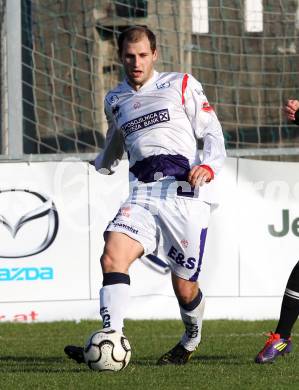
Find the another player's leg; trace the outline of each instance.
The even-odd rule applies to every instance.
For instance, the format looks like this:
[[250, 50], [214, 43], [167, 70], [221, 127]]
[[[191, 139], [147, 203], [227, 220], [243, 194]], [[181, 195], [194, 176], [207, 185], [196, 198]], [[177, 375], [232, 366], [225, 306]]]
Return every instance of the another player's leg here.
[[285, 354], [291, 352], [292, 348], [291, 338], [290, 337], [292, 329], [299, 315], [299, 261], [293, 269], [289, 278], [284, 295], [282, 303], [280, 317], [275, 333], [271, 332], [263, 349], [258, 354], [255, 359], [255, 362], [260, 364], [273, 362], [277, 357]]
[[[116, 232], [107, 232], [105, 236], [106, 243], [104, 248], [104, 252], [101, 258], [101, 263], [103, 274], [103, 285], [100, 291], [100, 312], [103, 322], [103, 328], [107, 330], [113, 329], [120, 333], [123, 333], [123, 323], [129, 300], [129, 293], [130, 279], [128, 274], [128, 270], [131, 263], [143, 253], [143, 248], [141, 244], [133, 239], [122, 233]], [[67, 345], [64, 350], [68, 357], [74, 360], [78, 363], [84, 363], [83, 347]]]
[[204, 298], [202, 293], [198, 286], [197, 282], [193, 282], [182, 279], [173, 274], [172, 277], [173, 285], [179, 304], [181, 317], [185, 327], [185, 331], [180, 341], [170, 350], [161, 356], [157, 363], [159, 365], [167, 365], [171, 364], [182, 365], [187, 363], [199, 344], [201, 339], [201, 332], [204, 309]]

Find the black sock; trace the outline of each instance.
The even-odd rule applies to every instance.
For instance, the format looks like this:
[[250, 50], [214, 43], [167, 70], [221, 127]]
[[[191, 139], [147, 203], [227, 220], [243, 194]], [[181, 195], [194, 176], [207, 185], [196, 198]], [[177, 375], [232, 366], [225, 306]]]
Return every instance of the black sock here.
[[290, 337], [291, 332], [292, 328], [298, 317], [299, 313], [299, 261], [293, 269], [289, 278], [284, 295], [282, 303], [280, 317], [275, 333], [279, 333], [282, 338], [286, 338]]

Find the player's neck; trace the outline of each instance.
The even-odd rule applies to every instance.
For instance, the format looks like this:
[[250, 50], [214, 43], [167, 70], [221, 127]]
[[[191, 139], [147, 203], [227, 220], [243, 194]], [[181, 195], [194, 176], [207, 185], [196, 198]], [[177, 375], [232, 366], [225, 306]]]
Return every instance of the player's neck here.
[[134, 83], [129, 80], [128, 79], [128, 84], [136, 91], [138, 91], [147, 81], [147, 80], [142, 84], [136, 84]]
[[147, 83], [148, 83], [148, 81], [152, 79], [154, 75], [154, 71], [153, 69], [149, 77], [141, 83], [135, 84], [137, 83], [132, 82], [127, 76], [127, 81], [130, 86], [136, 91], [137, 91]]

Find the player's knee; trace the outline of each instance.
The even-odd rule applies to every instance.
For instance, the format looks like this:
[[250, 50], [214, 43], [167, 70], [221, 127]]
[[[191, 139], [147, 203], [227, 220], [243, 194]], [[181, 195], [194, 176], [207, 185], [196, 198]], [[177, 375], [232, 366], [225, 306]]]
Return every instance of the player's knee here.
[[193, 301], [193, 299], [197, 296], [199, 289], [198, 285], [196, 282], [192, 282], [188, 280], [185, 280], [173, 274], [172, 277], [173, 288], [179, 303], [182, 305], [188, 304]]
[[181, 305], [184, 305], [189, 304], [194, 300], [198, 293], [198, 288], [193, 288], [193, 286], [185, 286], [176, 291], [176, 295], [178, 300]]
[[193, 298], [195, 298], [191, 294], [187, 292], [188, 293], [183, 293], [177, 294], [177, 298], [180, 304], [183, 305], [190, 304], [188, 303], [192, 302]]
[[200, 303], [202, 302], [203, 296], [203, 295], [200, 289], [198, 289], [194, 298], [193, 294], [191, 295], [189, 295], [184, 297], [183, 296], [181, 302], [179, 299], [179, 303], [182, 310], [183, 309], [187, 311], [192, 311], [199, 307]]
[[118, 269], [117, 262], [113, 256], [108, 253], [106, 253], [104, 252], [100, 259], [102, 270], [104, 273], [115, 272], [119, 272], [120, 270]]

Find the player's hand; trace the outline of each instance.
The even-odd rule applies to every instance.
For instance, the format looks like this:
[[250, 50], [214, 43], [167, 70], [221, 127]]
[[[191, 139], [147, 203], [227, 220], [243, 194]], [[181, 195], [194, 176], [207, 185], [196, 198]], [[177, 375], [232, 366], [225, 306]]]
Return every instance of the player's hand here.
[[288, 100], [287, 103], [283, 109], [286, 115], [289, 120], [294, 121], [295, 119], [295, 114], [296, 112], [299, 108], [299, 101], [297, 100]]
[[206, 183], [211, 181], [213, 178], [212, 171], [204, 167], [205, 166], [195, 165], [190, 171], [188, 175], [188, 181], [192, 188], [202, 186]]

